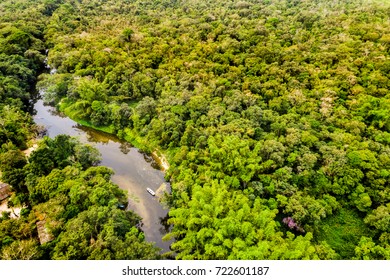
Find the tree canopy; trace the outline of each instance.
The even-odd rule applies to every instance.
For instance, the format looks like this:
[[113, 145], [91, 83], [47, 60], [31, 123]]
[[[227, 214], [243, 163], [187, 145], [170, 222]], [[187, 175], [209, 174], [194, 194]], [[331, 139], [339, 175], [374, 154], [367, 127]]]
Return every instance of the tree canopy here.
[[[57, 71], [40, 75], [38, 87], [48, 93], [44, 99], [73, 119], [115, 134], [147, 151], [161, 150], [167, 155], [170, 167], [165, 176], [172, 182], [172, 193], [167, 199], [172, 230], [165, 238], [175, 238], [172, 248], [178, 259], [389, 259], [390, 151], [389, 93], [390, 83], [390, 6], [388, 2], [373, 0], [336, 1], [246, 0], [112, 1], [86, 0], [41, 1], [30, 11], [20, 8], [31, 5], [31, 0], [1, 2], [0, 49], [0, 89], [2, 112], [9, 110], [0, 124], [0, 138], [3, 142], [4, 158], [11, 156], [9, 147], [23, 147], [30, 134], [31, 119], [20, 110], [26, 110], [30, 99], [31, 82], [35, 82], [44, 54], [44, 43], [48, 49], [48, 64]], [[90, 181], [97, 186], [95, 191], [82, 188], [83, 175], [75, 181], [76, 190], [67, 189], [63, 173], [77, 168], [80, 172], [93, 172], [97, 157], [86, 148], [76, 148], [71, 140], [59, 145], [62, 138], [46, 139], [31, 158], [36, 162], [25, 180], [31, 205], [48, 202], [57, 195], [65, 195], [69, 201], [83, 195], [89, 198], [80, 200], [89, 206], [74, 205], [79, 211], [57, 237], [85, 244], [68, 250], [59, 241], [52, 252], [54, 258], [104, 258], [127, 255], [115, 252], [115, 246], [104, 238], [114, 222], [128, 217], [124, 213], [109, 223], [103, 218], [118, 211], [110, 207], [114, 197], [99, 192], [104, 175]], [[16, 156], [9, 169], [15, 178], [28, 170]], [[142, 234], [134, 232], [117, 235], [118, 244], [142, 239]], [[34, 244], [31, 240], [14, 244], [15, 248], [22, 246], [29, 255]], [[49, 148], [54, 154], [50, 161], [42, 161]], [[47, 19], [28, 22], [37, 13]], [[84, 228], [84, 233], [72, 233], [76, 225]], [[91, 229], [92, 222], [102, 223], [98, 230]], [[101, 213], [101, 220], [96, 220], [97, 213]], [[10, 13], [11, 8], [21, 12]]]
[[[20, 214], [12, 213], [17, 217], [11, 217], [10, 212], [2, 212], [0, 218], [0, 259], [17, 260], [48, 259], [158, 259], [160, 249], [145, 240], [144, 234], [140, 228], [141, 218], [133, 212], [118, 209], [127, 204], [127, 194], [111, 181], [112, 170], [103, 166], [97, 166], [100, 162], [100, 153], [95, 147], [82, 144], [76, 139], [66, 135], [59, 135], [53, 139], [46, 137], [37, 140], [40, 130], [32, 121], [33, 103], [37, 97], [36, 84], [39, 75], [44, 69], [45, 50], [44, 35], [47, 20], [63, 1], [1, 1], [0, 6], [0, 183], [8, 183], [11, 187], [11, 194], [7, 202], [8, 208], [21, 207]], [[31, 145], [34, 137], [38, 147], [27, 157], [22, 151]]]

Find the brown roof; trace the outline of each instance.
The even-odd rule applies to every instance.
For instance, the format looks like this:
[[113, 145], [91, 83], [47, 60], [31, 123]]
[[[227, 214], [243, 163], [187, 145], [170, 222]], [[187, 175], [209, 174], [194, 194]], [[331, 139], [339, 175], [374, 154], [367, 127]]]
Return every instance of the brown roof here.
[[43, 220], [36, 223], [38, 232], [38, 236], [40, 241], [40, 244], [44, 244], [45, 243], [53, 240], [54, 239], [53, 235], [49, 232], [46, 226], [46, 222], [47, 221]]
[[10, 196], [11, 188], [8, 184], [4, 183], [0, 183], [0, 201], [1, 201], [9, 197]]

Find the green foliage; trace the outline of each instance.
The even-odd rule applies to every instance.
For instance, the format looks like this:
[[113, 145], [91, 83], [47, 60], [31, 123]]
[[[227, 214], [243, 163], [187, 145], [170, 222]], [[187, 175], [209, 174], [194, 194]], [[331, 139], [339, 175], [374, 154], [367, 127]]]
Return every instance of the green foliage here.
[[167, 237], [174, 237], [179, 240], [173, 244], [173, 249], [178, 252], [178, 258], [189, 259], [314, 259], [335, 257], [334, 251], [325, 245], [315, 246], [311, 245], [312, 234], [295, 237], [291, 232], [285, 237], [275, 219], [278, 210], [270, 210], [262, 200], [258, 198], [252, 201], [243, 195], [235, 191], [229, 191], [223, 182], [213, 181], [211, 185], [205, 184], [202, 188], [198, 186], [194, 187], [192, 199], [188, 202], [187, 207], [171, 210], [170, 215], [172, 219], [168, 220], [175, 225], [172, 231]]
[[[390, 81], [388, 4], [375, 1], [284, 1], [206, 1], [201, 0], [181, 1], [52, 1], [6, 1], [1, 2], [0, 47], [0, 139], [7, 159], [11, 147], [25, 148], [25, 143], [31, 136], [31, 124], [16, 107], [27, 109], [38, 70], [42, 66], [43, 38], [49, 47], [48, 62], [56, 71], [41, 76], [39, 87], [47, 92], [46, 101], [56, 105], [70, 117], [80, 122], [113, 133], [148, 150], [162, 149], [168, 154], [171, 166], [166, 175], [172, 181], [172, 195], [167, 199], [171, 208], [169, 221], [174, 226], [169, 237], [175, 237], [173, 248], [180, 259], [300, 259], [331, 258], [386, 259], [389, 247], [388, 216], [390, 172], [390, 105], [388, 98]], [[67, 227], [64, 221], [52, 226], [55, 232], [65, 229], [64, 238], [81, 244], [68, 249], [61, 240], [53, 255], [57, 258], [131, 258], [136, 257], [110, 243], [102, 232], [92, 229], [90, 223], [96, 213], [111, 213], [114, 201], [111, 186], [106, 182], [107, 172], [88, 167], [98, 162], [98, 156], [91, 147], [80, 146], [72, 140], [61, 137], [53, 140], [45, 139], [26, 167], [4, 172], [4, 177], [19, 178], [20, 170], [27, 172], [26, 182], [34, 208], [45, 202], [65, 212], [64, 217], [77, 220]], [[75, 178], [71, 183], [63, 184], [72, 168], [96, 174], [96, 178]], [[112, 239], [122, 246], [143, 238], [131, 229], [128, 237], [123, 233]], [[306, 233], [302, 236], [280, 223], [285, 216], [300, 224]], [[63, 194], [72, 202], [68, 209], [55, 198]], [[95, 237], [89, 239], [81, 232], [75, 232], [76, 225]], [[94, 211], [80, 215], [95, 204]], [[110, 223], [102, 218], [102, 229]], [[95, 190], [86, 186], [88, 180]], [[20, 13], [9, 13], [12, 9]]]
[[10, 150], [4, 153], [0, 153], [0, 169], [2, 172], [1, 177], [1, 181], [5, 182], [11, 185], [14, 190], [18, 192], [26, 192], [24, 184], [24, 178], [25, 174], [23, 169], [27, 162], [25, 156], [18, 150]]
[[19, 109], [12, 106], [7, 105], [3, 107], [0, 106], [0, 142], [2, 146], [0, 150], [8, 150], [4, 144], [11, 144], [16, 146], [17, 148], [24, 149], [26, 148], [26, 143], [34, 134], [31, 116], [23, 112]]
[[[135, 213], [119, 210], [117, 205], [127, 205], [126, 193], [110, 181], [113, 171], [107, 167], [95, 166], [97, 154], [94, 148], [82, 145], [70, 137], [60, 135], [54, 139], [46, 138], [41, 142], [37, 150], [33, 152], [27, 164], [25, 158], [19, 156], [20, 152], [13, 150], [1, 155], [3, 162], [12, 155], [16, 155], [13, 161], [7, 165], [12, 170], [24, 168], [27, 173], [26, 181], [29, 196], [27, 202], [30, 210], [17, 219], [11, 219], [5, 216], [0, 219], [0, 255], [2, 259], [38, 259], [42, 258], [65, 259], [154, 259], [158, 258], [159, 249], [146, 242], [143, 234], [139, 227], [140, 219]], [[40, 225], [50, 237], [49, 244], [39, 245], [36, 229]], [[41, 156], [51, 154], [51, 164], [42, 164]]]
[[35, 260], [40, 258], [42, 254], [42, 253], [36, 240], [32, 239], [27, 239], [29, 240], [18, 240], [3, 248], [1, 256], [1, 259], [6, 260]]
[[67, 135], [58, 135], [53, 139], [46, 137], [44, 138], [37, 149], [31, 153], [29, 160], [30, 164], [26, 168], [27, 172], [32, 175], [39, 176], [44, 175], [48, 175], [52, 169], [57, 168], [61, 169], [72, 164], [80, 164], [85, 169], [91, 166], [97, 165], [101, 160], [99, 152], [91, 146], [82, 144], [75, 139]]
[[281, 196], [277, 196], [278, 201], [280, 202], [280, 206], [284, 207], [284, 212], [290, 216], [296, 221], [302, 224], [318, 223], [320, 220], [332, 215], [333, 211], [337, 209], [339, 205], [335, 198], [326, 194], [322, 199], [317, 200], [310, 196], [304, 196], [302, 192], [298, 191], [288, 198]]
[[384, 247], [387, 251], [386, 258], [389, 259], [389, 254], [390, 245], [389, 247], [390, 235], [390, 202], [386, 206], [382, 205], [375, 209], [369, 214], [368, 214], [364, 220], [367, 224], [373, 228], [379, 235], [379, 240], [375, 242], [380, 246]]
[[60, 234], [59, 239], [54, 248], [52, 258], [55, 259], [98, 259], [102, 260], [119, 259], [156, 259], [158, 250], [150, 244], [145, 243], [143, 235], [134, 225], [139, 222], [139, 217], [132, 213], [106, 207], [100, 207], [94, 206], [83, 212], [68, 222], [65, 230]]
[[389, 260], [390, 258], [390, 247], [387, 245], [386, 247], [382, 247], [374, 243], [371, 238], [363, 237], [362, 237], [358, 245], [355, 249], [356, 257], [353, 259], [364, 260]]
[[59, 99], [66, 97], [68, 92], [71, 81], [71, 76], [68, 74], [61, 74], [55, 75], [45, 74], [41, 74], [40, 79], [37, 84], [37, 86], [40, 90], [44, 91], [43, 99], [46, 104], [55, 105], [61, 100]]
[[[20, 217], [12, 218], [9, 212], [3, 212], [0, 219], [0, 259], [15, 260], [25, 260], [54, 258], [79, 259], [157, 259], [159, 249], [146, 242], [143, 233], [139, 228], [140, 218], [132, 212], [127, 212], [117, 209], [118, 205], [127, 204], [126, 193], [110, 181], [112, 170], [104, 167], [96, 167], [101, 158], [99, 152], [89, 145], [83, 145], [73, 138], [61, 134], [54, 139], [45, 137], [28, 159], [19, 149], [26, 149], [28, 140], [36, 136], [37, 130], [33, 124], [31, 116], [23, 111], [32, 112], [32, 99], [36, 97], [35, 86], [37, 76], [43, 69], [45, 46], [42, 40], [44, 28], [49, 35], [51, 30], [70, 31], [75, 25], [76, 19], [68, 14], [75, 11], [70, 3], [64, 4], [62, 0], [29, 0], [11, 1], [5, 0], [0, 3], [0, 166], [1, 180], [10, 184], [13, 192], [8, 202], [9, 207], [22, 207]], [[40, 81], [39, 87], [47, 92], [46, 103], [56, 103], [71, 90], [74, 96], [90, 99], [95, 115], [93, 122], [100, 126], [105, 118], [104, 109], [95, 99], [105, 89], [97, 82], [82, 78], [77, 85], [71, 85], [72, 75], [48, 75]], [[93, 231], [88, 237], [91, 247], [82, 248], [81, 252], [74, 252], [73, 248], [84, 244], [83, 239], [71, 237], [81, 233], [80, 229], [85, 228], [88, 222]], [[116, 113], [118, 128], [123, 128], [123, 121], [129, 119], [130, 115], [127, 104], [121, 104]], [[46, 26], [47, 18], [53, 14], [53, 18], [57, 17], [59, 25]], [[44, 245], [39, 232], [43, 230], [49, 237]], [[64, 244], [68, 252], [62, 253]]]
[[41, 40], [37, 36], [33, 30], [28, 30], [27, 26], [15, 24], [9, 24], [2, 21], [0, 24], [0, 108], [7, 104], [11, 105], [15, 105], [20, 108], [25, 110], [29, 108], [30, 103], [36, 80], [38, 73], [43, 67], [44, 55], [44, 46]]
[[373, 236], [372, 232], [364, 223], [357, 213], [353, 210], [341, 208], [340, 210], [322, 221], [318, 227], [318, 235], [317, 237], [319, 241], [326, 241], [333, 250], [343, 259], [352, 259], [355, 255], [355, 247], [359, 245], [361, 238], [370, 238], [366, 236]]

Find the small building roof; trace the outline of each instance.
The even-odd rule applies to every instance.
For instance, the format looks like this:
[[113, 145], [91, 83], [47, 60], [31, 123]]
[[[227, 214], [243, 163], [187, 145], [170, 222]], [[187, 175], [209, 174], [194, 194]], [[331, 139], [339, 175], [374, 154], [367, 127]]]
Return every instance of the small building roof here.
[[10, 185], [9, 185], [5, 183], [0, 182], [0, 201], [1, 201], [9, 197], [11, 192], [11, 188]]
[[44, 220], [40, 221], [39, 221], [35, 224], [37, 225], [38, 235], [40, 242], [41, 245], [48, 242], [53, 240], [54, 239], [53, 235], [49, 232], [46, 226], [46, 221]]

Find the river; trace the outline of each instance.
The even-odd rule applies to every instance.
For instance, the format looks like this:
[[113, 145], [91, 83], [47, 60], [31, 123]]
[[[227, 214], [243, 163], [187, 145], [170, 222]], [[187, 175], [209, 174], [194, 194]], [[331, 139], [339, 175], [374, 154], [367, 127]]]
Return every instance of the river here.
[[102, 156], [101, 165], [109, 167], [113, 169], [115, 173], [111, 180], [120, 187], [128, 192], [129, 198], [129, 204], [128, 208], [136, 212], [142, 219], [142, 228], [145, 233], [146, 240], [150, 242], [154, 242], [156, 246], [162, 248], [162, 253], [169, 251], [170, 242], [163, 242], [162, 238], [167, 232], [168, 228], [165, 224], [168, 211], [162, 207], [158, 200], [157, 196], [152, 196], [145, 190], [148, 188], [157, 191], [162, 184], [168, 184], [164, 178], [164, 173], [156, 168], [156, 164], [152, 158], [142, 153], [136, 148], [112, 135], [82, 126], [70, 119], [57, 113], [53, 107], [43, 105], [43, 100], [38, 100], [34, 108], [36, 111], [34, 118], [36, 124], [42, 125], [46, 128], [48, 136], [53, 137], [60, 134], [65, 134], [76, 137], [82, 142], [90, 144], [97, 148], [100, 152]]

